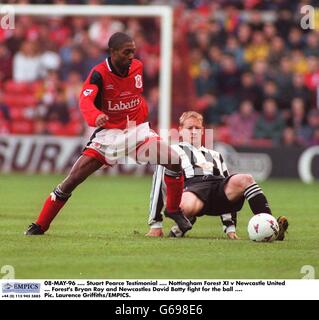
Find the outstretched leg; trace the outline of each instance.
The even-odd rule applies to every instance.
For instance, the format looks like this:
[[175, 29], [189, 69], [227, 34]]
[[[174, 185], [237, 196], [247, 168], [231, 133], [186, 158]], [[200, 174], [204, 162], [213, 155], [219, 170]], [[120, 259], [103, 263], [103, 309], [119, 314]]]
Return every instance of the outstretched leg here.
[[64, 180], [63, 182], [56, 187], [46, 200], [36, 222], [29, 226], [28, 230], [24, 233], [27, 235], [38, 235], [42, 234], [47, 231], [51, 223], [55, 217], [65, 204], [71, 195], [72, 191], [89, 176], [102, 166], [102, 163], [94, 158], [82, 155], [76, 162], [72, 168], [68, 176]]
[[138, 151], [137, 157], [143, 162], [146, 160], [151, 163], [155, 164], [159, 164], [165, 167], [164, 180], [167, 188], [166, 205], [165, 216], [174, 220], [182, 231], [185, 232], [191, 229], [192, 225], [182, 212], [180, 206], [184, 185], [184, 177], [180, 157], [174, 149], [165, 142], [156, 138], [141, 146]]
[[272, 214], [270, 209], [269, 204], [262, 190], [250, 174], [236, 174], [229, 179], [225, 187], [225, 193], [229, 201], [235, 201], [241, 199], [239, 198], [245, 197], [249, 204], [251, 209], [254, 214], [265, 213]]
[[[267, 200], [262, 190], [251, 175], [247, 174], [238, 174], [231, 177], [230, 178], [225, 187], [225, 193], [227, 197], [230, 201], [235, 201], [239, 199], [244, 196], [248, 202], [253, 213], [255, 214], [266, 213], [272, 215], [272, 213]], [[280, 216], [277, 220], [279, 227], [279, 233], [276, 239], [280, 241], [284, 240], [285, 234], [287, 230], [289, 225], [288, 220], [285, 216]]]

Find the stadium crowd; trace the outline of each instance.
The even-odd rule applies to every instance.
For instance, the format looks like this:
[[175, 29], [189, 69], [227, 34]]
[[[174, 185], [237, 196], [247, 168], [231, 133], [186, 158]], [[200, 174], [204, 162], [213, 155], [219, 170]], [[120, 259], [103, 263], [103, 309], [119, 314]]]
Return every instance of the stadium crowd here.
[[[177, 122], [178, 115], [187, 110], [196, 110], [203, 113], [206, 126], [214, 128], [219, 140], [235, 145], [270, 146], [274, 145], [307, 146], [319, 144], [319, 111], [318, 107], [319, 65], [319, 30], [303, 30], [300, 26], [300, 7], [311, 2], [282, 0], [270, 1], [251, 0], [237, 1], [222, 0], [218, 1], [193, 0], [181, 1], [142, 0], [130, 1], [76, 1], [27, 1], [8, 1], [8, 3], [124, 4], [172, 4], [174, 9], [173, 98], [173, 120]], [[31, 134], [78, 135], [84, 134], [85, 128], [78, 110], [77, 103], [82, 84], [92, 66], [105, 59], [107, 42], [111, 34], [117, 31], [127, 31], [135, 40], [137, 49], [136, 56], [143, 61], [145, 94], [150, 110], [150, 121], [156, 126], [159, 92], [158, 88], [159, 64], [159, 19], [142, 18], [78, 17], [37, 17], [17, 16], [14, 30], [0, 29], [0, 133]], [[316, 6], [317, 0], [311, 3]]]

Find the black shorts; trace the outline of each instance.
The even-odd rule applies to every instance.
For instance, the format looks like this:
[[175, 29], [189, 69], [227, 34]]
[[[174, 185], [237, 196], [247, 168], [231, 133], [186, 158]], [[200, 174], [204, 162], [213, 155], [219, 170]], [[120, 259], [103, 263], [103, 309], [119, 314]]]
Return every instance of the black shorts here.
[[226, 178], [220, 177], [208, 176], [196, 177], [195, 179], [191, 179], [186, 185], [183, 192], [190, 192], [194, 193], [197, 197], [203, 201], [204, 206], [199, 215], [216, 215], [216, 216], [227, 213], [236, 212], [241, 210], [243, 206], [245, 198], [243, 197], [236, 201], [229, 201], [225, 193], [224, 189], [227, 182], [233, 175]]

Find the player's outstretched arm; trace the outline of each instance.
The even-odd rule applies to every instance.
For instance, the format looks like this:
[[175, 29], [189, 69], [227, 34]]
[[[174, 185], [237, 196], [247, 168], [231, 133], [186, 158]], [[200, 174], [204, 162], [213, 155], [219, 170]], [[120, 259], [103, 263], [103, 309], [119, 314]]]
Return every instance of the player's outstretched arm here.
[[101, 95], [102, 89], [102, 77], [99, 72], [93, 70], [88, 77], [84, 84], [80, 95], [79, 104], [81, 112], [88, 125], [92, 127], [100, 127], [104, 125], [108, 119], [104, 118], [107, 117], [104, 113], [100, 111], [96, 105], [96, 100], [102, 100], [96, 98]]
[[229, 239], [233, 240], [237, 240], [241, 239], [237, 236], [236, 232], [237, 216], [237, 212], [232, 212], [234, 213], [230, 213], [222, 214], [220, 217], [223, 227], [223, 229]]

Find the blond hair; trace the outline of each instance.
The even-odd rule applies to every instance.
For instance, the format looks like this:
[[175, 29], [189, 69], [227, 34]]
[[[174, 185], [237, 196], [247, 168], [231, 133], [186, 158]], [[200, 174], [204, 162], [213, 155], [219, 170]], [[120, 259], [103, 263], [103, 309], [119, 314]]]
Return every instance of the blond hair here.
[[189, 112], [184, 112], [179, 119], [179, 125], [182, 126], [183, 126], [184, 122], [188, 119], [192, 117], [198, 120], [202, 123], [203, 123], [203, 116], [197, 112], [195, 111], [187, 111]]

